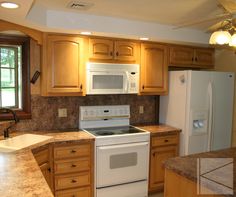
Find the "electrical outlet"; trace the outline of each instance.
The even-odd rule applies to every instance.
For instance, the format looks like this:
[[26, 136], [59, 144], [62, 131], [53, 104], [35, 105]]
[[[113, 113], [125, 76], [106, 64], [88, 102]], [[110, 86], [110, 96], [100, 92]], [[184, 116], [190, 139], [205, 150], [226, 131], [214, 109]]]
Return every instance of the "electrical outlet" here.
[[139, 106], [139, 113], [142, 114], [144, 113], [144, 107], [143, 106]]
[[65, 108], [59, 108], [58, 111], [58, 117], [62, 118], [63, 117], [67, 117], [67, 109]]

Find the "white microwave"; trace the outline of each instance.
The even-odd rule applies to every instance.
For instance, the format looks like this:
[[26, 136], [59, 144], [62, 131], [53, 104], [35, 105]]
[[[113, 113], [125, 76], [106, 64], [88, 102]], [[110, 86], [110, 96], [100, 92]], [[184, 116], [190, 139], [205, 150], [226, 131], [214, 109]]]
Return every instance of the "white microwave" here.
[[86, 70], [87, 76], [87, 94], [136, 94], [138, 93], [139, 85], [139, 65], [137, 64], [122, 64], [102, 63], [87, 63]]

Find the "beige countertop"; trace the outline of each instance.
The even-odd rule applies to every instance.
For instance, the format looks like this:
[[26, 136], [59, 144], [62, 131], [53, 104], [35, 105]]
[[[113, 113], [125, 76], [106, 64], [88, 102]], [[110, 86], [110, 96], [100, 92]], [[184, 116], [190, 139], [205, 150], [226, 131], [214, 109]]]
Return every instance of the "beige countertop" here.
[[[32, 153], [32, 149], [34, 151], [41, 147], [50, 143], [59, 144], [75, 143], [79, 141], [88, 141], [95, 140], [95, 138], [85, 132], [81, 131], [34, 131], [30, 132], [22, 132], [10, 133], [10, 137], [27, 133], [47, 135], [52, 137], [51, 139], [12, 153], [0, 153], [0, 196], [9, 197], [23, 196], [26, 197], [38, 196], [41, 197], [53, 197], [53, 195], [43, 176], [37, 163]], [[165, 125], [139, 125], [138, 127], [142, 129], [146, 130], [156, 135], [170, 134], [173, 132], [178, 132], [181, 130]], [[0, 140], [4, 140], [1, 135]]]
[[[71, 143], [81, 141], [86, 141], [95, 140], [92, 136], [83, 131], [67, 132], [52, 132], [38, 131], [36, 132], [25, 132], [27, 133], [40, 134], [52, 136], [53, 138], [43, 142], [12, 153], [0, 153], [0, 196], [9, 197], [24, 197], [30, 197], [35, 196], [42, 197], [53, 197], [53, 195], [43, 176], [37, 163], [31, 151], [37, 148], [50, 143]], [[16, 134], [14, 132], [11, 136]], [[23, 134], [21, 131], [20, 133], [17, 134]]]

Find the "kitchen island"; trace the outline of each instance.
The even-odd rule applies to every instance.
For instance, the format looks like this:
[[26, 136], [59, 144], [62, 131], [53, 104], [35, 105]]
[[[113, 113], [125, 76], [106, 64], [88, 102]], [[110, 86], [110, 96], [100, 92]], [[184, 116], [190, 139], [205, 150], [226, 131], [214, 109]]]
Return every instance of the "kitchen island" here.
[[236, 177], [235, 168], [236, 166], [234, 162], [236, 158], [236, 148], [227, 149], [197, 154], [181, 157], [172, 158], [167, 160], [164, 164], [165, 168], [165, 186], [164, 197], [186, 197], [205, 196], [206, 193], [208, 197], [219, 196], [236, 196], [236, 184], [235, 180], [232, 180]]

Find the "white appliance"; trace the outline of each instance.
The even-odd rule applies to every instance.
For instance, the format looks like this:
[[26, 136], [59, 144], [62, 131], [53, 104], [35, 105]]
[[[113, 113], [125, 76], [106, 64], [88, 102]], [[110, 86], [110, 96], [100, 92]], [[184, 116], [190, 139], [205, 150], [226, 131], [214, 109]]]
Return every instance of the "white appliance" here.
[[234, 73], [225, 72], [203, 71], [169, 71], [169, 96], [160, 96], [160, 122], [174, 126], [182, 129], [180, 136], [180, 154], [185, 155], [202, 152], [227, 148], [231, 146], [232, 121], [233, 109], [234, 85]]
[[129, 125], [130, 111], [130, 105], [118, 105], [116, 106], [84, 106], [80, 107], [80, 121], [79, 119], [80, 128], [89, 133], [95, 137], [95, 197], [148, 197], [148, 183], [149, 155], [150, 133]]
[[139, 65], [137, 64], [128, 64], [96, 63], [88, 63], [87, 66], [86, 70], [87, 76], [87, 94], [136, 94], [138, 93], [139, 83]]

